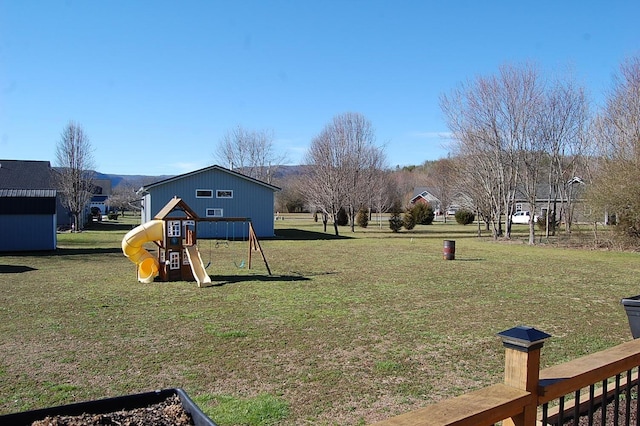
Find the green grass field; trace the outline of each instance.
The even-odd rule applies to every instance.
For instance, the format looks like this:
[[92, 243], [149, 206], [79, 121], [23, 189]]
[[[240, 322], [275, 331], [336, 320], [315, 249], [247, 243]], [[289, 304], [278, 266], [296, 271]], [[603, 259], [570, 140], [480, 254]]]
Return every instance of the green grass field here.
[[[120, 247], [123, 235], [136, 224], [131, 218], [102, 224], [96, 229], [76, 234], [59, 234], [58, 252], [0, 256], [0, 414], [170, 387], [182, 387], [220, 426], [285, 424], [348, 425], [366, 424], [477, 388], [502, 381], [503, 349], [497, 332], [519, 325], [533, 326], [554, 335], [543, 349], [542, 362], [546, 367], [629, 340], [631, 336], [620, 298], [640, 294], [638, 253], [563, 248], [553, 244], [525, 245], [525, 227], [517, 228], [514, 240], [500, 243], [476, 235], [477, 227], [438, 223], [395, 234], [373, 222], [366, 230], [341, 228], [341, 238], [322, 232], [322, 224], [313, 222], [310, 215], [290, 215], [276, 222], [278, 237], [260, 241], [273, 275], [269, 276], [260, 256], [254, 252], [252, 270], [246, 269], [248, 242], [199, 241], [200, 252], [214, 285], [200, 289], [192, 282], [138, 284], [134, 265], [123, 256]], [[444, 239], [456, 240], [456, 261], [442, 260]]]

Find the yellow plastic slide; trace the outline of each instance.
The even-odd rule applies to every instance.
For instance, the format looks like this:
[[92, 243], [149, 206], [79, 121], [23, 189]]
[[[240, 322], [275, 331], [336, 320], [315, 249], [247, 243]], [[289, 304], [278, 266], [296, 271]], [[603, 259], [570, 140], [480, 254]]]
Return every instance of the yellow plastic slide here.
[[142, 283], [151, 283], [159, 273], [159, 264], [157, 259], [142, 247], [146, 242], [159, 241], [163, 240], [164, 234], [164, 222], [161, 220], [151, 220], [133, 229], [126, 234], [122, 241], [122, 249], [125, 256], [138, 266], [138, 280]]
[[186, 251], [190, 264], [193, 275], [197, 282], [198, 287], [202, 287], [202, 284], [211, 283], [211, 279], [206, 270], [196, 245], [194, 245], [185, 247]]

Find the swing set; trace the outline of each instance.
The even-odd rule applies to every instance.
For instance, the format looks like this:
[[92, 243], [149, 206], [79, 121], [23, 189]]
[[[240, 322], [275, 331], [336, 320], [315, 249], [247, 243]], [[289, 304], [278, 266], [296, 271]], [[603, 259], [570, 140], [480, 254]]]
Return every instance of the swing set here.
[[[238, 235], [237, 237], [243, 241], [247, 239], [249, 243], [247, 261], [247, 267], [251, 270], [252, 262], [252, 254], [255, 250], [260, 253], [269, 275], [272, 275], [270, 268], [255, 232], [250, 218], [240, 217], [230, 217], [226, 218], [199, 218], [197, 222], [204, 222], [215, 223], [215, 230], [213, 235], [215, 238], [215, 249], [220, 247], [229, 248], [229, 241], [231, 236], [231, 241], [236, 241], [236, 227], [236, 223], [242, 223], [242, 235]], [[218, 226], [221, 222], [226, 224], [225, 236], [225, 240], [221, 241], [219, 238]], [[209, 250], [210, 257], [205, 269], [211, 265], [213, 239], [210, 239]], [[244, 268], [245, 264], [244, 258], [239, 264], [234, 261], [234, 265], [239, 269]], [[248, 232], [248, 238], [245, 232], [245, 224], [247, 224]], [[231, 224], [232, 232], [230, 236], [229, 229]]]

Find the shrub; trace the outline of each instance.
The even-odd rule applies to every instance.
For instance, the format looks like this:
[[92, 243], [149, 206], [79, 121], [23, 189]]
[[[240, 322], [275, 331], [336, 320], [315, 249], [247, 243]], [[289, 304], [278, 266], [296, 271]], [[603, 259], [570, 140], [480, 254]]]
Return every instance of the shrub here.
[[631, 207], [624, 209], [610, 219], [611, 223], [614, 225], [614, 229], [622, 238], [627, 244], [637, 244], [640, 239], [640, 219], [639, 214]]
[[417, 219], [412, 208], [406, 210], [403, 216], [403, 226], [408, 230], [412, 230], [415, 226], [417, 223]]
[[[551, 213], [549, 216], [549, 226], [550, 224], [549, 232], [551, 235], [555, 235], [556, 229], [560, 226], [560, 222], [555, 219], [555, 214]], [[538, 217], [536, 224], [537, 228], [542, 231], [546, 231], [547, 223], [547, 218], [542, 215]]]
[[432, 207], [428, 204], [418, 203], [413, 206], [414, 215], [418, 224], [425, 225], [432, 225], [435, 215]]
[[358, 211], [357, 215], [356, 220], [357, 225], [363, 228], [367, 228], [369, 219], [369, 214], [367, 210], [363, 208]]
[[336, 224], [339, 226], [346, 226], [349, 222], [348, 214], [344, 208], [340, 208], [337, 215]]
[[397, 233], [401, 229], [403, 225], [403, 221], [400, 216], [401, 215], [397, 212], [392, 212], [392, 213], [389, 220], [389, 226], [392, 231], [392, 232]]
[[455, 219], [458, 224], [465, 225], [472, 224], [475, 219], [475, 214], [469, 210], [463, 209], [461, 209], [455, 212]]
[[397, 200], [393, 202], [393, 203], [389, 209], [389, 211], [391, 214], [389, 221], [389, 226], [391, 230], [395, 233], [399, 232], [403, 225], [403, 221], [401, 217], [401, 213], [402, 209], [401, 203]]
[[113, 211], [109, 211], [109, 213], [107, 215], [108, 219], [111, 220], [117, 220], [118, 216], [118, 213]]

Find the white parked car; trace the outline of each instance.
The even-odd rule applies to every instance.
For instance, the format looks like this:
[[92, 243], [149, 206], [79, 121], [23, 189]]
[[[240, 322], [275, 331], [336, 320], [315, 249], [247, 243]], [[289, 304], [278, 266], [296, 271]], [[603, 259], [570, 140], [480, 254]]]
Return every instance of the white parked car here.
[[[531, 213], [528, 211], [519, 211], [514, 214], [511, 218], [513, 224], [529, 224], [531, 219]], [[534, 215], [533, 221], [537, 222], [538, 217]]]

